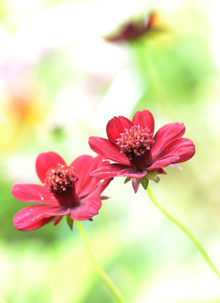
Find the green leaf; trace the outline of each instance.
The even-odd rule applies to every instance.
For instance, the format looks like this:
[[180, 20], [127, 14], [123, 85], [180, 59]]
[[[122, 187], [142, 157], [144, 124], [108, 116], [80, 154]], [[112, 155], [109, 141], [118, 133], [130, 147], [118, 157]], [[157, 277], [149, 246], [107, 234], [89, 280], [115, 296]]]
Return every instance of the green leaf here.
[[156, 183], [158, 183], [160, 180], [159, 176], [154, 172], [148, 172], [146, 176], [147, 178], [155, 182]]
[[141, 183], [144, 189], [146, 190], [148, 186], [149, 182], [148, 178], [147, 178], [145, 175], [142, 179]]
[[72, 218], [71, 218], [69, 213], [68, 215], [67, 213], [66, 218], [67, 223], [71, 230], [73, 230], [73, 222], [74, 222]]
[[131, 180], [132, 179], [127, 177], [124, 182], [124, 184], [125, 184]]

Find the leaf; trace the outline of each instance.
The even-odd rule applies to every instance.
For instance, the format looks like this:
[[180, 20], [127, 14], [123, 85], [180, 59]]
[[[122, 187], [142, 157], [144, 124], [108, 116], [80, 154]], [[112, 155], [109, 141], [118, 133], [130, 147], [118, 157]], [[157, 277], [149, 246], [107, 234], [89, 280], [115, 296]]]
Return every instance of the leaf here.
[[146, 190], [148, 186], [149, 180], [146, 176], [144, 178], [143, 176], [141, 183], [144, 189]]
[[131, 180], [132, 179], [127, 177], [124, 182], [124, 184], [125, 184]]
[[160, 180], [159, 176], [154, 172], [148, 172], [146, 176], [147, 178], [155, 182], [156, 183], [158, 183]]
[[66, 218], [67, 223], [71, 230], [73, 230], [73, 222], [74, 222], [72, 218], [71, 218], [69, 213], [68, 215], [67, 213]]

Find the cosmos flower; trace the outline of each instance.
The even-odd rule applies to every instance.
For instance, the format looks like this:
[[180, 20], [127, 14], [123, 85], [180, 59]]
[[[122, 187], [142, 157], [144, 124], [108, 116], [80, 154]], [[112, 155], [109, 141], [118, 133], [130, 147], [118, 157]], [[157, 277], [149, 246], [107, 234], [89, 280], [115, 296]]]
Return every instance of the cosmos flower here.
[[101, 205], [101, 200], [107, 198], [100, 195], [110, 182], [111, 178], [102, 182], [100, 180], [90, 176], [90, 174], [93, 170], [110, 162], [105, 160], [100, 156], [94, 157], [87, 155], [83, 155], [77, 158], [68, 167], [61, 156], [53, 152], [46, 153], [42, 153], [37, 157], [36, 164], [36, 172], [43, 185], [33, 184], [15, 184], [12, 188], [12, 193], [15, 198], [25, 203], [34, 201], [35, 205], [29, 206], [22, 209], [13, 217], [13, 222], [16, 229], [23, 231], [27, 231], [34, 230], [43, 226], [53, 220], [55, 226], [59, 223], [64, 216], [66, 216], [68, 225], [72, 228], [73, 220], [92, 220], [93, 215], [97, 215]]
[[178, 167], [177, 163], [188, 161], [194, 155], [195, 151], [194, 143], [190, 140], [182, 137], [185, 131], [185, 127], [183, 123], [177, 122], [168, 124], [161, 127], [154, 136], [154, 116], [147, 110], [142, 111], [137, 111], [131, 121], [123, 116], [115, 117], [109, 121], [106, 128], [108, 139], [101, 138], [93, 136], [89, 138], [89, 143], [92, 150], [98, 154], [115, 163], [108, 164], [93, 171], [91, 175], [97, 178], [104, 179], [122, 176], [127, 177], [125, 182], [131, 180], [135, 193], [137, 192], [140, 184], [147, 188], [149, 179], [159, 183], [159, 174], [166, 174], [163, 168], [170, 165]]
[[119, 29], [118, 33], [113, 34], [109, 36], [105, 37], [105, 40], [109, 42], [123, 42], [135, 40], [144, 35], [150, 32], [160, 30], [158, 26], [157, 25], [157, 20], [158, 18], [157, 13], [153, 12], [147, 18], [134, 21], [130, 21], [126, 23]]

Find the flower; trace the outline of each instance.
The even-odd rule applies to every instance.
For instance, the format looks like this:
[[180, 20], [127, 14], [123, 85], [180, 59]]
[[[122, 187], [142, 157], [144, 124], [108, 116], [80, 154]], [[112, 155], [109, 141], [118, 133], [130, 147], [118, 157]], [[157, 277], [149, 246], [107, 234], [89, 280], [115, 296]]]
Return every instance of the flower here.
[[177, 163], [188, 161], [194, 155], [195, 151], [194, 143], [190, 140], [182, 137], [185, 131], [185, 127], [183, 123], [178, 122], [167, 124], [162, 127], [154, 135], [154, 118], [150, 111], [144, 110], [142, 111], [137, 111], [131, 121], [123, 116], [115, 117], [109, 121], [106, 128], [108, 139], [101, 138], [93, 136], [89, 138], [89, 143], [92, 150], [107, 159], [115, 162], [99, 168], [92, 172], [92, 176], [97, 178], [104, 179], [122, 176], [127, 177], [126, 182], [132, 179], [132, 184], [136, 194], [141, 183], [146, 190], [149, 180], [157, 182], [160, 180], [158, 174], [166, 174], [163, 168], [169, 165], [178, 167]]
[[83, 221], [84, 220], [92, 220], [93, 215], [97, 215], [101, 205], [101, 200], [108, 197], [100, 196], [112, 179], [101, 181], [89, 175], [93, 170], [109, 163], [109, 161], [103, 161], [103, 157], [99, 156], [94, 158], [88, 155], [83, 155], [77, 158], [68, 167], [62, 157], [52, 151], [46, 153], [42, 153], [37, 157], [36, 164], [36, 172], [43, 185], [33, 184], [15, 184], [12, 188], [12, 193], [15, 198], [23, 202], [34, 202], [38, 205], [29, 206], [22, 209], [14, 216], [13, 221], [15, 228], [22, 231], [28, 231], [37, 229], [54, 220], [54, 227], [58, 224], [66, 214], [68, 224], [72, 230], [73, 220]]
[[118, 33], [105, 37], [105, 40], [111, 42], [123, 42], [135, 40], [144, 35], [150, 32], [159, 30], [159, 28], [157, 25], [158, 17], [157, 13], [153, 12], [145, 19], [140, 19], [136, 21], [130, 21], [126, 23], [122, 26], [118, 32]]

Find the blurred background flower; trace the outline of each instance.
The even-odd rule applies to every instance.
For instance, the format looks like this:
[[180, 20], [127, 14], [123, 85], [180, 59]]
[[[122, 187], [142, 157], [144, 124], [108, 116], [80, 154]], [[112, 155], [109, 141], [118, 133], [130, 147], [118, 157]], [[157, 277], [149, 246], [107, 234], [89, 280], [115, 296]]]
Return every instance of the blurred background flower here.
[[158, 14], [155, 12], [151, 12], [147, 18], [140, 18], [137, 20], [132, 20], [128, 21], [123, 25], [121, 27], [118, 31], [117, 33], [108, 36], [104, 38], [106, 41], [113, 42], [128, 42], [142, 38], [145, 36], [163, 29], [158, 26]]
[[[161, 183], [152, 188], [160, 203], [188, 227], [204, 245], [218, 268], [220, 269], [220, 244], [219, 240], [220, 220], [219, 182], [220, 178], [219, 152], [220, 106], [219, 75], [220, 66], [219, 45], [219, 4], [217, 0], [191, 1], [183, 0], [173, 1], [115, 0], [32, 0], [2, 0], [0, 10], [0, 142], [1, 200], [0, 223], [0, 302], [26, 303], [59, 302], [70, 303], [115, 302], [90, 264], [77, 230], [69, 231], [64, 221], [55, 228], [49, 225], [35, 231], [23, 233], [14, 229], [12, 218], [22, 206], [13, 197], [10, 192], [12, 184], [16, 182], [38, 183], [34, 168], [36, 156], [40, 153], [51, 150], [61, 154], [68, 162], [82, 154], [93, 154], [88, 145], [88, 137], [92, 135], [104, 137], [106, 124], [113, 116], [122, 115], [131, 118], [136, 110], [148, 109], [153, 113], [157, 122], [156, 129], [167, 123], [181, 121], [186, 125], [186, 136], [195, 143], [197, 152], [192, 160], [181, 165], [183, 170], [168, 169], [169, 178], [161, 178]], [[115, 179], [104, 193], [112, 198], [104, 202], [99, 215], [93, 221], [83, 223], [97, 259], [124, 295], [127, 302], [174, 303], [216, 303], [220, 301], [219, 282], [190, 241], [153, 206], [143, 189], [134, 195], [131, 187], [123, 184], [123, 179]], [[116, 44], [105, 41], [105, 37], [130, 20], [138, 20], [140, 16], [149, 16], [152, 11], [158, 12], [160, 23], [167, 31], [135, 40], [130, 43]]]

